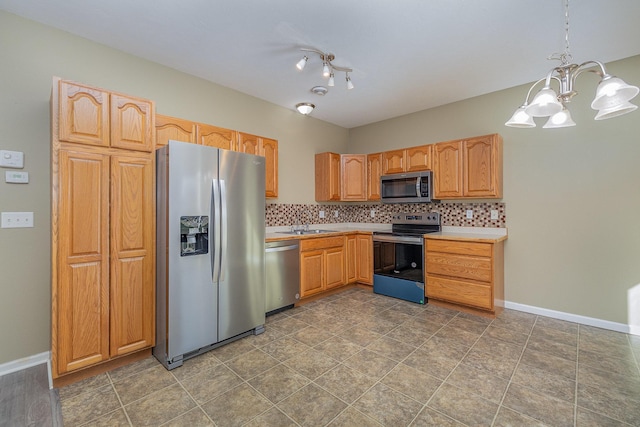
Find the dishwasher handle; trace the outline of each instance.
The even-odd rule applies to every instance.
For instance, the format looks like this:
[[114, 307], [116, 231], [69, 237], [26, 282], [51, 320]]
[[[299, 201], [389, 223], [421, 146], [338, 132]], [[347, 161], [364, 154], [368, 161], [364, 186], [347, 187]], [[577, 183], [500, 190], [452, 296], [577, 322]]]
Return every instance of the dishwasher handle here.
[[266, 247], [265, 252], [269, 253], [272, 252], [278, 252], [291, 250], [295, 250], [299, 248], [299, 247], [298, 243], [294, 245], [280, 246], [274, 247]]

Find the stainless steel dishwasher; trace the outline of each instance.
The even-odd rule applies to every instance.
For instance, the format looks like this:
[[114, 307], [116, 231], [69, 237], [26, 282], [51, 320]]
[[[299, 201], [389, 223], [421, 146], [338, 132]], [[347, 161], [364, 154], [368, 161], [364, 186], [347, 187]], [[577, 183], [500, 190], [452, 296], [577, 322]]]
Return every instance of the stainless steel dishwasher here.
[[266, 242], [265, 247], [266, 290], [265, 307], [265, 313], [269, 314], [280, 311], [293, 305], [300, 299], [300, 288], [299, 245], [299, 240], [286, 240], [282, 241]]

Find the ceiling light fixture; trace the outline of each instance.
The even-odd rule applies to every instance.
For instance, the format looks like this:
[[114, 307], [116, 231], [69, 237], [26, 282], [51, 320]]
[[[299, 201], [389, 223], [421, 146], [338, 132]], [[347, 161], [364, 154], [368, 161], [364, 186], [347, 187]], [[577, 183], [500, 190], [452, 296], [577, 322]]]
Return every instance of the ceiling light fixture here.
[[[346, 83], [347, 89], [353, 89], [354, 86], [348, 73], [354, 71], [350, 68], [338, 66], [332, 63], [335, 59], [334, 55], [330, 53], [325, 53], [319, 50], [312, 48], [300, 48], [301, 51], [306, 52], [311, 52], [319, 55], [323, 65], [322, 72], [323, 77], [329, 79], [328, 86], [334, 86], [335, 82], [334, 79], [335, 75], [335, 71], [345, 72], [346, 76]], [[297, 70], [303, 70], [308, 60], [307, 54], [305, 54], [301, 60], [296, 65]]]
[[299, 103], [295, 106], [298, 112], [304, 115], [308, 115], [314, 110], [315, 106], [314, 104], [310, 103]]
[[[600, 120], [614, 117], [634, 111], [638, 107], [628, 102], [640, 92], [638, 87], [627, 84], [620, 79], [607, 73], [603, 63], [593, 60], [585, 62], [579, 65], [571, 63], [573, 58], [570, 52], [569, 39], [569, 0], [565, 0], [565, 49], [563, 53], [550, 55], [547, 59], [558, 60], [562, 63], [550, 71], [545, 78], [539, 80], [531, 86], [523, 104], [517, 109], [505, 125], [511, 127], [529, 128], [537, 126], [532, 117], [550, 117], [543, 128], [554, 128], [575, 126], [565, 105], [577, 94], [573, 87], [578, 76], [586, 71], [595, 73], [600, 76], [601, 80], [596, 90], [595, 98], [591, 104], [591, 108], [598, 111], [594, 120]], [[544, 87], [534, 96], [533, 100], [529, 103], [530, 96], [533, 88], [544, 81]], [[558, 82], [558, 91], [551, 88], [551, 80]]]

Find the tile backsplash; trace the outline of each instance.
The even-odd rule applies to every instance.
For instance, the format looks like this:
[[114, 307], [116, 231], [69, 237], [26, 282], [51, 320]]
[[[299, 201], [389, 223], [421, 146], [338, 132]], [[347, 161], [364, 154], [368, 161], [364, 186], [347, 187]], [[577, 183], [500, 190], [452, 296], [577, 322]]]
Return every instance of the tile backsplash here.
[[[391, 223], [391, 216], [396, 213], [405, 212], [417, 213], [428, 212], [440, 212], [442, 226], [482, 227], [493, 228], [506, 228], [505, 204], [501, 202], [476, 203], [456, 202], [442, 202], [438, 203], [382, 204], [266, 204], [266, 226], [289, 226], [295, 224], [299, 217], [300, 223], [321, 224], [344, 223]], [[498, 220], [491, 220], [491, 210], [498, 210]], [[466, 210], [473, 210], [473, 219], [466, 218]], [[320, 212], [324, 212], [324, 218], [320, 218]], [[374, 211], [374, 216], [370, 215]]]

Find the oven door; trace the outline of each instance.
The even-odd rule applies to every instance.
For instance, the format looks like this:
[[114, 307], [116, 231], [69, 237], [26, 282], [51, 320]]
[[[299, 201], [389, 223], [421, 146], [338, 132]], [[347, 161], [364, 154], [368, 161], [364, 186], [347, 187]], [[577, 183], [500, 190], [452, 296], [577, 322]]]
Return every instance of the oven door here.
[[422, 304], [425, 303], [423, 259], [424, 261], [423, 242], [422, 237], [395, 236], [387, 235], [373, 235], [374, 269], [373, 291], [376, 293]]

